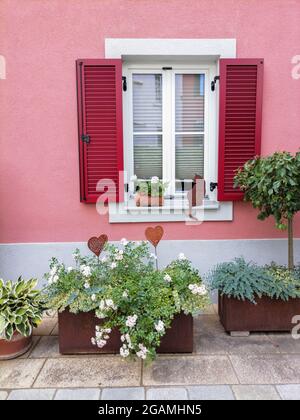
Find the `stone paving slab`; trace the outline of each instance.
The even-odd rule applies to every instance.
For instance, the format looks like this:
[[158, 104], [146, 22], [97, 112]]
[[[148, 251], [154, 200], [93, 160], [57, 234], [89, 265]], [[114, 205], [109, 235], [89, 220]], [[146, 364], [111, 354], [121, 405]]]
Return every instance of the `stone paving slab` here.
[[101, 390], [96, 388], [78, 388], [76, 389], [59, 389], [56, 394], [54, 399], [57, 400], [99, 400], [100, 396]]
[[201, 354], [267, 354], [280, 353], [279, 347], [271, 341], [266, 334], [251, 334], [250, 336], [240, 337], [233, 337], [226, 333], [220, 323], [217, 316], [201, 316], [195, 319], [194, 347], [196, 353]]
[[51, 333], [51, 335], [58, 336], [58, 332], [59, 332], [58, 328], [58, 324], [57, 322], [53, 329]]
[[36, 328], [33, 329], [33, 335], [41, 336], [46, 335], [50, 335], [52, 331], [57, 323], [57, 319], [56, 318], [48, 317], [44, 317], [40, 325]]
[[0, 391], [0, 402], [2, 400], [6, 400], [7, 396], [8, 396], [8, 392], [6, 391]]
[[40, 340], [31, 353], [29, 357], [32, 358], [51, 358], [60, 357], [58, 342], [58, 337], [56, 336], [41, 336]]
[[289, 385], [277, 385], [276, 387], [278, 392], [283, 400], [300, 400], [300, 384], [291, 384]]
[[270, 385], [233, 385], [232, 388], [234, 393], [237, 400], [280, 400], [280, 397], [274, 386]]
[[18, 389], [20, 390], [15, 390], [11, 391], [9, 395], [8, 400], [52, 400], [55, 392], [55, 389]]
[[143, 378], [143, 385], [179, 385], [208, 384], [234, 384], [238, 383], [238, 380], [227, 356], [210, 356], [206, 355], [200, 356], [175, 356], [159, 356], [154, 363], [148, 367], [144, 369]]
[[185, 388], [177, 387], [167, 387], [165, 388], [151, 388], [147, 389], [146, 394], [146, 399], [149, 400], [187, 400], [188, 398], [187, 390]]
[[[128, 362], [123, 360], [119, 357], [108, 357], [102, 356], [95, 358], [72, 358], [50, 359], [47, 360], [34, 385], [35, 387], [58, 388], [81, 387], [93, 387], [134, 386], [140, 385], [141, 366], [141, 362]], [[31, 361], [36, 360], [31, 358]]]
[[39, 336], [33, 336], [32, 339], [32, 345], [28, 351], [19, 357], [20, 359], [24, 359], [28, 358], [39, 341], [41, 337]]
[[298, 383], [300, 378], [300, 356], [294, 355], [240, 355], [242, 356], [231, 355], [230, 358], [234, 368], [239, 378], [241, 384], [283, 384]]
[[17, 388], [30, 388], [33, 384], [45, 361], [44, 359], [13, 359], [15, 360], [4, 361], [0, 362], [0, 388], [10, 389]]
[[102, 390], [101, 399], [104, 400], [144, 400], [145, 398], [145, 391], [143, 387], [127, 387], [125, 388], [105, 388]]
[[273, 344], [277, 346], [278, 350], [282, 353], [291, 354], [300, 354], [300, 339], [294, 339], [291, 334], [287, 333], [278, 333], [276, 334], [268, 334], [268, 337]]
[[230, 386], [226, 385], [203, 385], [199, 386], [188, 386], [187, 389], [190, 401], [191, 400], [234, 400], [235, 398]]

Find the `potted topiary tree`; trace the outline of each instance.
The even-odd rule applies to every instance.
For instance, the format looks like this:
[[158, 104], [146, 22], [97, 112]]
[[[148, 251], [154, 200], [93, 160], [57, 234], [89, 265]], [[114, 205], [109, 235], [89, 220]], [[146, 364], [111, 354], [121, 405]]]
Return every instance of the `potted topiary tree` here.
[[239, 169], [235, 177], [235, 185], [245, 192], [244, 201], [250, 201], [255, 208], [259, 209], [258, 219], [263, 220], [270, 216], [275, 217], [276, 227], [282, 230], [288, 228], [288, 266], [291, 271], [294, 267], [293, 246], [293, 217], [300, 209], [300, 153], [298, 152], [294, 155], [288, 152], [277, 152], [272, 155], [265, 157], [258, 157], [245, 163], [244, 167]]
[[24, 353], [30, 348], [32, 341], [32, 333], [33, 327], [37, 327], [42, 319], [43, 305], [41, 292], [35, 289], [37, 281], [33, 279], [26, 281], [20, 278], [14, 283], [10, 281], [5, 283], [0, 278], [0, 360], [14, 358]]

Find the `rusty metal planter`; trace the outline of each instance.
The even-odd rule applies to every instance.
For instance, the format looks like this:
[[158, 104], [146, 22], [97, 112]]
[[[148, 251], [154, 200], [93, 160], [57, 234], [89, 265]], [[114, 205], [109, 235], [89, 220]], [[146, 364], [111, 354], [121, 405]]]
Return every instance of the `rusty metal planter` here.
[[[101, 324], [101, 320], [95, 317], [94, 311], [83, 313], [74, 314], [66, 310], [58, 314], [59, 332], [59, 350], [61, 354], [93, 354], [100, 353], [105, 354], [118, 353], [121, 346], [120, 334], [118, 330], [113, 330], [105, 347], [99, 348], [91, 344], [91, 339], [95, 334], [95, 326]], [[182, 313], [175, 316], [171, 326], [167, 331], [165, 335], [162, 339], [161, 344], [158, 350], [159, 353], [191, 353], [193, 350], [193, 317]]]
[[293, 298], [286, 301], [274, 299], [265, 296], [256, 299], [257, 304], [256, 305], [248, 301], [244, 301], [219, 295], [219, 315], [220, 321], [227, 332], [238, 331], [253, 331], [261, 332], [290, 331], [296, 325], [292, 323], [293, 316], [300, 315], [300, 298]]

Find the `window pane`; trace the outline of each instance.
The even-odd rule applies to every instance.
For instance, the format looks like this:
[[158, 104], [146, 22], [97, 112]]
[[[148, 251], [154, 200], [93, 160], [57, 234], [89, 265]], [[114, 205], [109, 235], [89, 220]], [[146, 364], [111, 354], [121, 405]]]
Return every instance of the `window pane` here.
[[138, 178], [143, 179], [149, 179], [153, 176], [158, 176], [161, 180], [162, 176], [162, 135], [134, 135], [134, 173]]
[[177, 132], [199, 132], [204, 131], [204, 82], [205, 74], [176, 74], [175, 79], [175, 128]]
[[161, 74], [133, 74], [133, 132], [162, 132], [162, 78]]
[[185, 183], [185, 185], [182, 189], [182, 184], [179, 180], [192, 180], [196, 174], [204, 177], [204, 136], [195, 134], [189, 135], [181, 135], [179, 134], [175, 136], [176, 140], [175, 160], [176, 164], [176, 190], [187, 190], [191, 188], [190, 183]]

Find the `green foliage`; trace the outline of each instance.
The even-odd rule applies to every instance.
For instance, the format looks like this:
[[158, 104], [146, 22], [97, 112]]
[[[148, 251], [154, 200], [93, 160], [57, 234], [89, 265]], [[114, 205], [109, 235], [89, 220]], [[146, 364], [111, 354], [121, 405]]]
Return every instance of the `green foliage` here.
[[80, 256], [78, 251], [75, 255], [76, 267], [69, 269], [52, 259], [50, 273], [46, 275], [48, 279], [48, 285], [46, 289], [48, 296], [48, 306], [62, 311], [67, 307], [75, 313], [94, 309], [100, 321], [95, 332], [95, 337], [91, 337], [92, 343], [100, 347], [105, 345], [113, 328], [118, 328], [122, 335], [122, 346], [119, 353], [124, 357], [138, 357], [149, 360], [153, 360], [162, 337], [170, 326], [174, 315], [182, 311], [186, 313], [195, 313], [205, 307], [209, 301], [207, 292], [198, 273], [182, 255], [162, 271], [155, 270], [153, 263], [155, 256], [149, 253], [148, 243], [144, 242], [135, 244], [124, 240], [120, 248], [113, 245], [107, 244], [105, 248], [105, 256], [99, 260], [95, 257], [88, 258]]
[[164, 196], [165, 191], [168, 185], [168, 183], [161, 180], [157, 177], [152, 177], [152, 179], [148, 181], [149, 180], [142, 180], [142, 179], [135, 181], [135, 184], [139, 192], [149, 196], [156, 197], [160, 197]]
[[296, 273], [289, 270], [283, 266], [279, 266], [274, 263], [268, 266], [261, 267], [251, 262], [246, 262], [242, 257], [230, 262], [222, 263], [218, 265], [209, 273], [208, 278], [212, 290], [217, 290], [223, 295], [241, 300], [248, 300], [254, 303], [256, 297], [266, 296], [278, 299], [287, 300], [290, 298], [300, 297], [300, 278]]
[[299, 152], [294, 155], [288, 152], [277, 152], [272, 155], [267, 157], [258, 157], [245, 163], [244, 167], [239, 169], [235, 177], [235, 185], [240, 187], [245, 193], [245, 201], [252, 201], [252, 205], [260, 211], [258, 217], [261, 221], [272, 215], [275, 217], [276, 225], [279, 229], [286, 229], [286, 220], [292, 218], [294, 214], [300, 210], [300, 154]]
[[0, 283], [0, 337], [10, 341], [15, 331], [16, 331], [25, 336], [31, 335], [32, 331], [32, 327], [36, 327], [42, 320], [43, 304], [41, 292], [35, 289], [37, 283], [36, 279], [24, 280], [20, 277], [17, 282], [7, 281], [5, 284], [1, 278]]

